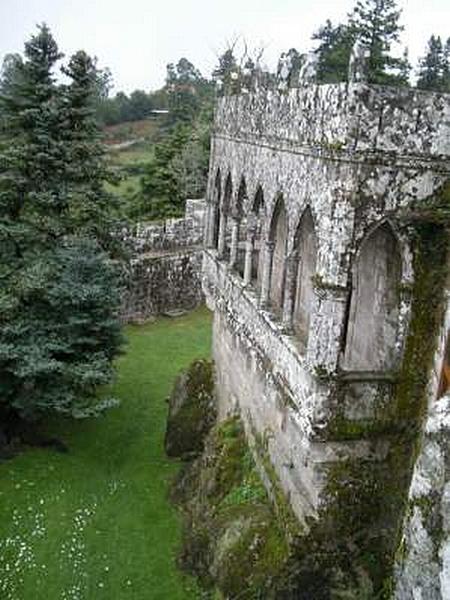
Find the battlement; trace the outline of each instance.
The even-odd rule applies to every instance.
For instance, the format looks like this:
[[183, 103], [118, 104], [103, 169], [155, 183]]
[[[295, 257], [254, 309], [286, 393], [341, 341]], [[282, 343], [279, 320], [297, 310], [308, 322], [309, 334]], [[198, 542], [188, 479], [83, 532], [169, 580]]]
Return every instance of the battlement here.
[[[353, 159], [361, 155], [392, 161], [397, 157], [413, 158], [426, 161], [448, 159], [450, 155], [450, 95], [427, 92], [409, 88], [398, 88], [360, 84], [343, 84], [326, 84], [290, 89], [283, 93], [273, 90], [260, 89], [254, 93], [236, 96], [225, 96], [219, 99], [215, 121], [215, 135], [286, 150], [315, 154], [322, 153], [340, 156], [351, 155]], [[448, 171], [450, 166], [444, 162], [441, 167]]]

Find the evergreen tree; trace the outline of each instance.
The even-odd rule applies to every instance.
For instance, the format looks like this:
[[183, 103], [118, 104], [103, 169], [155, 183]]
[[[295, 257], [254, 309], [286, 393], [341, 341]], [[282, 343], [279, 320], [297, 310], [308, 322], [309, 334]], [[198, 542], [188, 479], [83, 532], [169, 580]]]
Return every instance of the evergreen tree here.
[[178, 123], [166, 137], [159, 143], [155, 145], [152, 159], [147, 166], [141, 181], [141, 187], [132, 216], [137, 217], [156, 218], [178, 216], [182, 213], [184, 200], [177, 177], [177, 172], [172, 168], [172, 163], [182, 152], [189, 140], [192, 130], [190, 125], [185, 123]]
[[0, 423], [17, 415], [30, 421], [49, 413], [59, 413], [76, 417], [95, 415], [116, 402], [112, 398], [97, 399], [96, 392], [98, 386], [110, 382], [113, 376], [112, 362], [122, 342], [120, 324], [117, 317], [120, 301], [117, 271], [98, 247], [95, 241], [69, 237], [55, 248], [45, 250], [32, 260], [28, 260], [18, 275], [14, 287], [14, 293], [0, 303]]
[[70, 61], [67, 73], [73, 82], [68, 86], [56, 85], [53, 70], [61, 55], [48, 28], [44, 24], [25, 46], [25, 61], [16, 61], [7, 85], [1, 88], [0, 103], [6, 126], [0, 144], [0, 410], [4, 419], [7, 412], [31, 419], [47, 412], [57, 411], [76, 415], [93, 413], [96, 384], [110, 380], [112, 358], [119, 352], [120, 338], [117, 316], [118, 300], [117, 277], [111, 264], [101, 252], [95, 239], [104, 225], [98, 221], [108, 217], [107, 205], [102, 195], [104, 174], [102, 152], [93, 120], [90, 101], [94, 76], [90, 59], [80, 52]]
[[[60, 124], [58, 108], [60, 97], [58, 88], [55, 84], [53, 71], [55, 63], [62, 57], [48, 28], [44, 24], [25, 46], [25, 62], [16, 61], [13, 75], [0, 97], [1, 113], [8, 126], [0, 150], [0, 216], [3, 236], [8, 228], [8, 240], [14, 240], [17, 234], [20, 238], [24, 228], [35, 244], [38, 240], [44, 245], [61, 233], [57, 217], [64, 208], [67, 198], [59, 184], [64, 174], [64, 149], [60, 137]], [[20, 231], [14, 231], [19, 217], [21, 221]]]
[[212, 75], [217, 84], [220, 93], [225, 94], [237, 94], [240, 92], [242, 83], [242, 74], [241, 69], [237, 63], [234, 53], [234, 45], [219, 56], [219, 62]]
[[370, 83], [401, 85], [406, 84], [405, 75], [408, 71], [407, 59], [394, 57], [390, 54], [392, 45], [400, 40], [400, 34], [403, 28], [399, 23], [401, 12], [397, 7], [395, 0], [357, 0], [356, 6], [350, 16], [350, 24], [354, 38], [358, 37], [368, 47], [368, 78]]
[[432, 35], [428, 41], [427, 48], [427, 53], [419, 61], [417, 87], [421, 89], [445, 92], [450, 92], [450, 66], [449, 62], [450, 46], [450, 37], [444, 46], [440, 37]]
[[91, 58], [82, 50], [72, 56], [67, 67], [62, 70], [71, 81], [69, 85], [62, 88], [60, 116], [63, 120], [62, 137], [65, 153], [65, 161], [66, 169], [63, 181], [69, 198], [65, 230], [69, 233], [94, 237], [105, 247], [110, 247], [114, 240], [111, 236], [115, 222], [114, 215], [117, 208], [117, 198], [105, 190], [104, 181], [115, 182], [114, 174], [107, 165], [105, 150], [102, 141], [102, 134], [96, 119], [96, 104], [100, 74]]
[[351, 50], [355, 39], [353, 31], [347, 25], [339, 24], [335, 27], [329, 19], [317, 32], [313, 34], [312, 39], [320, 42], [315, 52], [319, 55], [318, 73], [317, 75], [319, 83], [333, 83], [347, 81], [349, 64]]

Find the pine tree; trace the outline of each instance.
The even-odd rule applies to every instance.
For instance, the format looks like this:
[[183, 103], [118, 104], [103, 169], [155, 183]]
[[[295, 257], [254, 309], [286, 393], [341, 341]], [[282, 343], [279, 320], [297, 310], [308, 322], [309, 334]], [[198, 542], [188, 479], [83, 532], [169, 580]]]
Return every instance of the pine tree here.
[[443, 89], [446, 93], [450, 93], [450, 37], [448, 37], [444, 47], [444, 62], [443, 83]]
[[319, 83], [333, 83], [347, 81], [348, 75], [348, 68], [351, 50], [354, 42], [354, 36], [352, 31], [347, 25], [339, 24], [335, 27], [329, 19], [312, 37], [313, 40], [318, 40], [320, 43], [315, 52], [319, 55], [318, 76]]
[[421, 89], [445, 92], [450, 92], [450, 80], [449, 75], [450, 67], [449, 62], [450, 38], [444, 46], [440, 37], [432, 35], [428, 41], [427, 46], [427, 53], [419, 61], [417, 87]]
[[400, 40], [400, 34], [404, 29], [399, 23], [401, 12], [397, 7], [395, 0], [357, 0], [355, 8], [349, 16], [353, 35], [361, 40], [368, 47], [368, 79], [370, 83], [401, 85], [405, 83], [405, 74], [407, 70], [407, 59], [394, 57], [390, 54], [392, 45]]

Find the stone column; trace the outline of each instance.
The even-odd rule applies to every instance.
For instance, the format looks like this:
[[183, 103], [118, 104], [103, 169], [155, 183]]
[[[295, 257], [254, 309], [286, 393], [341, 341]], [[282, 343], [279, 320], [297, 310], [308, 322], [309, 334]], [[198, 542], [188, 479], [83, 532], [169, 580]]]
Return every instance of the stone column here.
[[238, 256], [239, 232], [240, 223], [238, 219], [232, 217], [232, 231], [231, 240], [230, 259], [229, 263], [231, 269], [235, 269]]
[[246, 247], [245, 253], [244, 276], [244, 285], [248, 285], [251, 283], [252, 275], [252, 265], [253, 261], [254, 245], [256, 229], [254, 227], [250, 227], [247, 232]]
[[225, 213], [221, 212], [220, 215], [219, 229], [218, 240], [218, 259], [223, 259], [225, 251], [226, 235], [227, 217]]
[[283, 311], [282, 324], [284, 332], [289, 334], [293, 332], [293, 318], [295, 295], [296, 279], [298, 264], [298, 254], [295, 251], [288, 256], [286, 261], [285, 282], [284, 296]]
[[272, 272], [273, 252], [274, 254], [275, 243], [271, 241], [266, 241], [264, 247], [264, 253], [263, 270], [261, 288], [260, 304], [261, 308], [267, 308], [269, 304], [270, 296], [271, 280]]

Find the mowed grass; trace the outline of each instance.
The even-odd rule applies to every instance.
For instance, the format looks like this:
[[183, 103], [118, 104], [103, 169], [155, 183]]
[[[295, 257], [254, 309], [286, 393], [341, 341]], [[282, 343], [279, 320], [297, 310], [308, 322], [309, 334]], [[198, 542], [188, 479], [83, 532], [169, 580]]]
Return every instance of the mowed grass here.
[[106, 126], [104, 129], [105, 139], [111, 143], [119, 143], [126, 140], [141, 138], [152, 140], [159, 132], [161, 127], [164, 122], [165, 118], [164, 116], [155, 116], [152, 118], [121, 123], [116, 125]]
[[195, 358], [209, 356], [211, 323], [208, 311], [203, 308], [176, 319], [160, 318], [153, 324], [127, 327], [128, 343], [126, 354], [119, 360], [118, 379], [112, 390], [122, 404], [99, 419], [73, 422], [58, 420], [50, 426], [50, 434], [65, 442], [70, 453], [64, 454], [44, 449], [30, 449], [13, 459], [0, 464], [0, 598], [18, 600], [128, 600], [187, 600], [200, 597], [195, 581], [182, 575], [176, 568], [175, 559], [180, 540], [180, 518], [167, 499], [168, 487], [179, 466], [164, 456], [163, 443], [167, 405], [165, 401], [177, 373]]
[[137, 164], [143, 164], [147, 163], [152, 159], [154, 148], [152, 144], [147, 142], [148, 143], [140, 143], [125, 149], [110, 151], [108, 154], [109, 160], [112, 165], [119, 166], [131, 166]]

